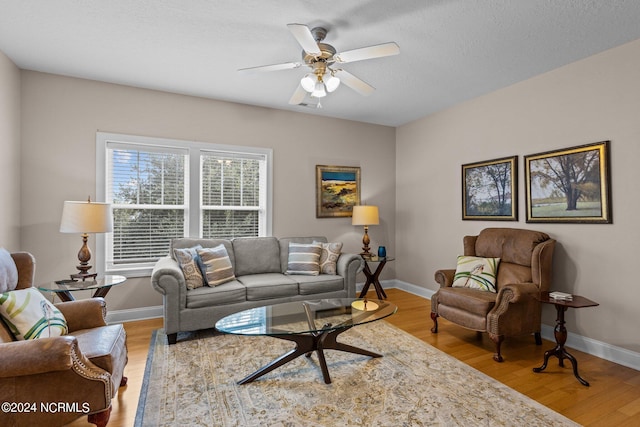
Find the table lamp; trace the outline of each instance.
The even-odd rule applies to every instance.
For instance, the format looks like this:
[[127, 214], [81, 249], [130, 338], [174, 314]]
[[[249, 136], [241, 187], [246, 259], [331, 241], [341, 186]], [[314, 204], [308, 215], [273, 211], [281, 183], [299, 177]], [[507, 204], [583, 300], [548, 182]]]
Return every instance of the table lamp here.
[[83, 279], [91, 277], [95, 278], [97, 273], [88, 273], [92, 266], [89, 263], [91, 256], [91, 251], [87, 245], [88, 237], [88, 233], [100, 233], [111, 232], [113, 229], [113, 222], [111, 209], [111, 205], [107, 203], [101, 203], [91, 202], [90, 197], [86, 202], [74, 201], [65, 201], [64, 203], [60, 228], [60, 232], [65, 233], [82, 233], [83, 244], [78, 254], [78, 259], [81, 263], [76, 267], [80, 272], [71, 275], [71, 279]]
[[368, 234], [368, 225], [379, 225], [379, 214], [377, 206], [357, 205], [353, 206], [352, 217], [352, 225], [363, 225], [364, 227], [363, 246], [361, 255], [371, 255], [369, 246], [370, 240]]

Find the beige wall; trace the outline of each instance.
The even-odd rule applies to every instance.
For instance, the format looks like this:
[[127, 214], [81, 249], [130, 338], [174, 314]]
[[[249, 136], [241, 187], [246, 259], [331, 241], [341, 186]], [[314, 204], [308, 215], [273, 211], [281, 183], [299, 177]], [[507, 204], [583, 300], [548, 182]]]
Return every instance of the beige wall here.
[[4, 247], [10, 251], [16, 251], [20, 249], [20, 71], [7, 56], [0, 52], [0, 247]]
[[[100, 131], [208, 142], [273, 148], [274, 163], [273, 232], [274, 236], [325, 235], [330, 239], [344, 241], [346, 251], [359, 252], [362, 229], [350, 225], [350, 218], [315, 218], [315, 164], [361, 166], [363, 201], [380, 206], [383, 225], [371, 228], [373, 245], [386, 244], [393, 252], [395, 229], [395, 128], [386, 127], [249, 106], [27, 71], [22, 71], [23, 130], [22, 142], [25, 155], [22, 160], [23, 197], [22, 202], [22, 249], [33, 252], [38, 259], [37, 281], [45, 281], [64, 277], [74, 270], [81, 241], [80, 236], [58, 233], [63, 200], [82, 200], [95, 193], [95, 133]], [[129, 280], [125, 286], [115, 287], [107, 297], [110, 311], [161, 305], [161, 296], [152, 290], [148, 278]], [[393, 277], [395, 272], [390, 267], [386, 276]]]
[[[640, 82], [640, 41], [635, 41], [408, 124], [396, 130], [397, 209], [396, 214], [397, 278], [436, 291], [433, 274], [436, 269], [455, 266], [455, 257], [462, 252], [462, 237], [490, 226], [503, 226], [542, 230], [558, 240], [554, 264], [554, 289], [575, 293], [600, 302], [600, 307], [567, 311], [567, 329], [583, 336], [640, 353], [639, 315], [640, 287], [635, 279], [638, 263], [635, 259], [640, 249], [640, 230], [637, 213], [640, 209], [637, 186], [640, 181]], [[568, 147], [611, 139], [613, 224], [601, 225], [559, 224], [526, 224], [523, 155]], [[519, 155], [519, 222], [461, 221], [461, 164]], [[554, 325], [555, 310], [545, 305], [543, 323]]]

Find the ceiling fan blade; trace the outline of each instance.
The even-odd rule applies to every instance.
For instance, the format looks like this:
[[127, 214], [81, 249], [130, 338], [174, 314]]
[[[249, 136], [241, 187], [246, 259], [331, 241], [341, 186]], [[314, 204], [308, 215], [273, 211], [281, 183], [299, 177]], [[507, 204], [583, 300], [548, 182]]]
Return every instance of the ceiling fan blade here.
[[238, 72], [243, 73], [266, 72], [276, 71], [297, 68], [301, 66], [301, 63], [297, 62], [291, 62], [285, 63], [262, 66], [239, 69]]
[[301, 46], [305, 52], [313, 56], [321, 56], [321, 51], [310, 30], [306, 25], [300, 24], [287, 24], [287, 26], [293, 35]]
[[389, 56], [400, 54], [399, 46], [394, 42], [387, 43], [351, 50], [334, 54], [333, 58], [336, 62], [341, 63], [353, 62], [363, 60]]
[[298, 85], [292, 96], [289, 101], [289, 104], [293, 105], [297, 105], [301, 104], [305, 97], [307, 93], [302, 87], [301, 85]]
[[367, 96], [374, 92], [375, 88], [370, 85], [352, 74], [344, 70], [340, 69], [335, 71], [335, 76], [339, 78], [341, 82], [362, 95]]

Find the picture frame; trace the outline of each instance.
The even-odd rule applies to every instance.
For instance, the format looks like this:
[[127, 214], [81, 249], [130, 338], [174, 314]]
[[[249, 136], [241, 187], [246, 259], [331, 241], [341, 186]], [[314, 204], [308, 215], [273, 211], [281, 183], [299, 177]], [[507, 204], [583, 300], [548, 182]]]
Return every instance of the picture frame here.
[[351, 217], [352, 215], [353, 205], [360, 205], [360, 167], [316, 165], [316, 218]]
[[525, 156], [526, 198], [527, 223], [588, 223], [599, 224], [612, 223], [611, 185], [609, 160], [610, 140]]
[[518, 221], [518, 156], [512, 156], [497, 159], [466, 164], [462, 164], [462, 220], [470, 220], [513, 221]]

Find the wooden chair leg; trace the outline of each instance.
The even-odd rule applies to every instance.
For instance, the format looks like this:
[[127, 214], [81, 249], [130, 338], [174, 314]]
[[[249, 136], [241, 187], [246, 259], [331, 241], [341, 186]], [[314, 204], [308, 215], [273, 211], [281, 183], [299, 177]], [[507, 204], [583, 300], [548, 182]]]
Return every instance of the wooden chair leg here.
[[124, 376], [121, 378], [120, 387], [125, 386], [127, 385], [128, 379], [126, 376]]
[[536, 332], [534, 333], [535, 341], [536, 345], [542, 345], [541, 333], [540, 332]]
[[501, 355], [501, 344], [504, 339], [504, 335], [497, 335], [489, 333], [489, 335], [492, 340], [495, 344], [495, 348], [496, 350], [494, 354], [493, 359], [497, 362], [503, 362], [503, 359]]
[[433, 333], [437, 333], [438, 331], [438, 324], [437, 320], [438, 318], [438, 314], [433, 312], [431, 312], [431, 318], [433, 322], [433, 327], [431, 328], [431, 332]]
[[112, 407], [110, 406], [106, 409], [104, 411], [92, 414], [89, 414], [87, 419], [89, 423], [94, 424], [98, 427], [106, 427], [109, 420]]

